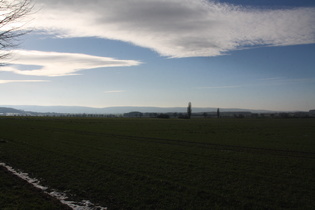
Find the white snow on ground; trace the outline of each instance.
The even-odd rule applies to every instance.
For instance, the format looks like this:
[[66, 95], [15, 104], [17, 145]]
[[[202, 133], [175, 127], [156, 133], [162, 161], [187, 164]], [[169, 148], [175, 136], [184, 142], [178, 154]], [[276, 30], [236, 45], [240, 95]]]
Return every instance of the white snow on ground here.
[[39, 180], [38, 179], [29, 177], [27, 173], [20, 172], [9, 166], [4, 163], [0, 162], [0, 166], [4, 167], [5, 168], [10, 172], [16, 176], [26, 181], [31, 184], [35, 187], [41, 190], [45, 193], [57, 199], [62, 203], [66, 205], [75, 210], [107, 210], [107, 208], [105, 207], [97, 206], [95, 205], [91, 202], [87, 200], [82, 200], [81, 202], [69, 201], [67, 195], [64, 193], [59, 192], [55, 190], [50, 190], [46, 187], [41, 185]]

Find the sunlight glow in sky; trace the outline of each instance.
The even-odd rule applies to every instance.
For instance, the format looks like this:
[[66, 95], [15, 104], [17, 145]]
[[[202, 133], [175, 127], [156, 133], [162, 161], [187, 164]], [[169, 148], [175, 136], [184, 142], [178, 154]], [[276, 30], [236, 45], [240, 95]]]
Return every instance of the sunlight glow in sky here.
[[100, 107], [119, 106], [141, 106], [182, 107], [191, 102], [196, 107], [242, 108], [292, 111], [315, 109], [315, 2], [311, 0], [276, 0], [272, 1], [256, 0], [251, 1], [245, 0], [135, 0], [115, 1], [105, 0], [101, 1], [65, 0], [35, 0], [35, 11], [25, 25], [26, 29], [32, 29], [31, 33], [25, 36], [19, 48], [12, 51], [12, 56], [7, 62], [12, 65], [0, 67], [0, 105], [59, 105]]

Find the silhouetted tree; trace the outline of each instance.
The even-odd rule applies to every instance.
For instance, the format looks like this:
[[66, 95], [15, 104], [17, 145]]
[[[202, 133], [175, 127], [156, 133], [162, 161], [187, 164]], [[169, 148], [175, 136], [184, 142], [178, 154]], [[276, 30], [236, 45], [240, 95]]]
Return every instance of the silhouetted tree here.
[[33, 7], [32, 0], [0, 0], [0, 61], [7, 57], [9, 53], [7, 51], [3, 51], [16, 46], [16, 42], [18, 38], [26, 33], [26, 31], [22, 31], [21, 26], [16, 25], [19, 21], [30, 13]]
[[191, 117], [192, 110], [191, 106], [191, 102], [189, 102], [187, 110], [187, 118], [190, 119]]
[[217, 112], [217, 118], [220, 118], [220, 111], [218, 107]]

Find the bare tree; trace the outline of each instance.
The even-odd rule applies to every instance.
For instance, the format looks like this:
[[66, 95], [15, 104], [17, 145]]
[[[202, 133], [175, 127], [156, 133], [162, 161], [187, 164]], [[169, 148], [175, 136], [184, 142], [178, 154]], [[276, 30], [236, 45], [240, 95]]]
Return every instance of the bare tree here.
[[20, 22], [26, 16], [30, 13], [33, 7], [32, 0], [0, 0], [0, 61], [7, 57], [9, 53], [8, 53], [7, 49], [14, 47], [17, 45], [18, 38], [26, 33], [26, 31], [22, 30]]

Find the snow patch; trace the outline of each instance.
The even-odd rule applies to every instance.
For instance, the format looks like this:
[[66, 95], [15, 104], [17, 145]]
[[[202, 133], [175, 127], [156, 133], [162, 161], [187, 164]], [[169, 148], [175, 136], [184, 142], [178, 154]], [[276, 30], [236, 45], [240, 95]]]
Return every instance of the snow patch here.
[[105, 207], [97, 206], [88, 200], [82, 200], [81, 202], [69, 201], [67, 196], [66, 193], [59, 192], [55, 190], [49, 190], [49, 188], [42, 185], [41, 185], [39, 180], [35, 178], [28, 177], [28, 173], [24, 173], [16, 170], [10, 166], [0, 162], [0, 166], [4, 167], [5, 168], [14, 175], [26, 181], [31, 184], [38, 189], [42, 190], [45, 193], [51, 196], [52, 197], [57, 199], [62, 203], [68, 206], [74, 210], [107, 210], [107, 208]]

